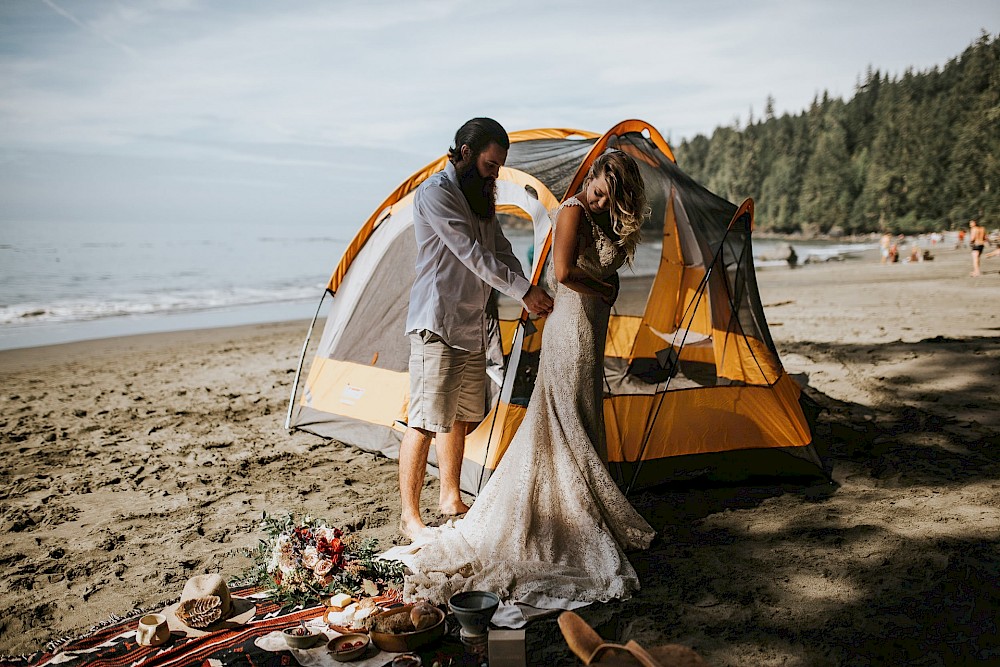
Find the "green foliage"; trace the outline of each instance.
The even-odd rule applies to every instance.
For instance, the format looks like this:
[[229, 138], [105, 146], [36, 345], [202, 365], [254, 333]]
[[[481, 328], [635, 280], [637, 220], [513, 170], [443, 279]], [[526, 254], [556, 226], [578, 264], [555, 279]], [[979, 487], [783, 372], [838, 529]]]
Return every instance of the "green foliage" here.
[[801, 115], [774, 117], [774, 100], [769, 96], [762, 121], [716, 129], [710, 138], [699, 135], [674, 147], [679, 165], [691, 176], [721, 196], [737, 203], [747, 196], [755, 198], [758, 230], [785, 233], [822, 234], [885, 231], [912, 233], [963, 227], [973, 217], [991, 227], [1000, 226], [1000, 38], [983, 33], [960, 57], [922, 74], [908, 71], [895, 80], [870, 68], [848, 102], [822, 94]]

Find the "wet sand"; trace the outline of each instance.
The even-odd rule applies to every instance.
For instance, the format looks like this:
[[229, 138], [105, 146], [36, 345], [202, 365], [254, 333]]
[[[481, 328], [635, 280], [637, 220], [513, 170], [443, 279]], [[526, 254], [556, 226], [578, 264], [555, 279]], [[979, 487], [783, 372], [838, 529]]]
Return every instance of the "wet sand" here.
[[[644, 588], [633, 600], [589, 607], [579, 613], [610, 640], [687, 644], [716, 665], [952, 664], [1000, 658], [998, 627], [1000, 564], [1000, 332], [1000, 260], [985, 260], [983, 277], [972, 279], [967, 250], [935, 250], [936, 261], [886, 266], [872, 258], [757, 272], [770, 329], [785, 365], [818, 408], [813, 437], [832, 479], [773, 479], [728, 483], [667, 484], [636, 494], [634, 503], [660, 533], [650, 551], [632, 555]], [[397, 542], [396, 462], [303, 433], [286, 433], [283, 424], [292, 379], [308, 321], [139, 336], [0, 352], [0, 460], [3, 582], [0, 621], [0, 654], [29, 653], [62, 636], [78, 634], [111, 616], [176, 600], [187, 576], [212, 570], [234, 579], [249, 562], [239, 551], [258, 542], [256, 522], [263, 511], [304, 510], [379, 538], [385, 548]], [[532, 664], [574, 665], [553, 619], [532, 623], [527, 634]], [[432, 519], [438, 481], [428, 477], [423, 504]]]

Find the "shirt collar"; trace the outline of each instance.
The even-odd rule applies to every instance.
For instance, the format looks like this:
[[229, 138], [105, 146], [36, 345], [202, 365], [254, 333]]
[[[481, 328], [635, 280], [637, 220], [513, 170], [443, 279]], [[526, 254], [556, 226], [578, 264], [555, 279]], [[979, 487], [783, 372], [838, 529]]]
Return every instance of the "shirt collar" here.
[[454, 164], [450, 159], [446, 159], [446, 164], [444, 170], [447, 177], [456, 185], [458, 185], [458, 178], [457, 171]]

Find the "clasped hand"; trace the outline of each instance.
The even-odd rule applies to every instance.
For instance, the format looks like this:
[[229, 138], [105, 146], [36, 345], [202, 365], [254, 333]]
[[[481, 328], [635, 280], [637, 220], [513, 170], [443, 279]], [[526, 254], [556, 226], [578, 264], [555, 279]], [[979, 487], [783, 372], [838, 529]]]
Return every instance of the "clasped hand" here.
[[543, 289], [533, 284], [523, 298], [523, 302], [528, 311], [534, 315], [543, 316], [547, 315], [551, 312], [553, 305], [553, 300], [549, 294]]

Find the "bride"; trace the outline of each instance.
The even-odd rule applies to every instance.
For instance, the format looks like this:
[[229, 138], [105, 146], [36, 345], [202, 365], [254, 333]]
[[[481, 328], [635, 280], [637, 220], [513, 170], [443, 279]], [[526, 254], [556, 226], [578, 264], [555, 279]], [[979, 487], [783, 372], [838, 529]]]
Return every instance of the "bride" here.
[[607, 151], [595, 160], [579, 193], [565, 201], [554, 213], [553, 269], [556, 280], [555, 305], [545, 324], [537, 380], [524, 418], [502, 460], [468, 513], [461, 520], [421, 532], [411, 545], [390, 550], [411, 568], [404, 585], [405, 599], [426, 598], [437, 604], [464, 590], [487, 590], [497, 593], [505, 603], [519, 603], [542, 609], [571, 609], [593, 602], [628, 597], [639, 588], [638, 577], [623, 551], [648, 548], [655, 532], [629, 503], [606, 470], [601, 457], [606, 454], [602, 389], [604, 349], [611, 305], [617, 296], [617, 269], [633, 258], [646, 205], [644, 186], [636, 162], [622, 151]]

